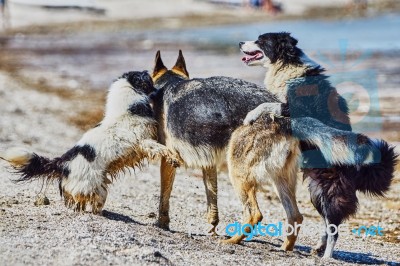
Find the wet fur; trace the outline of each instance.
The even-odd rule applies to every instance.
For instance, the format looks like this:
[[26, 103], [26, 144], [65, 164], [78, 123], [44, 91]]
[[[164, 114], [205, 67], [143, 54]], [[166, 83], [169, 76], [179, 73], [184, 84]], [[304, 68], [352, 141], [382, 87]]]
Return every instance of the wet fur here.
[[105, 115], [102, 121], [95, 127], [86, 132], [76, 145], [61, 156], [53, 159], [44, 157], [20, 148], [13, 148], [3, 153], [2, 158], [10, 162], [20, 177], [17, 181], [30, 181], [36, 179], [41, 179], [47, 181], [57, 180], [66, 205], [77, 211], [85, 211], [87, 207], [94, 213], [101, 213], [107, 197], [108, 186], [117, 175], [129, 167], [137, 167], [141, 165], [144, 159], [154, 160], [164, 156], [173, 167], [179, 165], [180, 159], [172, 152], [157, 142], [157, 124], [154, 118], [148, 95], [154, 91], [152, 80], [147, 72], [130, 72], [124, 74], [111, 85], [108, 94]]

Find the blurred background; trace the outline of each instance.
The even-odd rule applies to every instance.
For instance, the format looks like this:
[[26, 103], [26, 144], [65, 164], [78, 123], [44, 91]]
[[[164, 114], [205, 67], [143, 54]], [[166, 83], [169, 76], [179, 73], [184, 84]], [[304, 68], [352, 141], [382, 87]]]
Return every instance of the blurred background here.
[[40, 91], [58, 94], [65, 98], [88, 96], [84, 99], [94, 105], [91, 111], [84, 109], [82, 115], [67, 118], [73, 123], [83, 129], [90, 127], [101, 119], [105, 91], [110, 82], [124, 71], [146, 69], [151, 71], [156, 50], [161, 50], [164, 63], [170, 67], [175, 63], [179, 48], [183, 50], [191, 77], [204, 77], [219, 75], [236, 77], [262, 84], [265, 72], [263, 68], [250, 68], [242, 64], [238, 41], [257, 39], [258, 35], [266, 32], [287, 31], [299, 40], [299, 47], [326, 68], [350, 102], [352, 117], [357, 130], [395, 142], [400, 140], [399, 100], [400, 70], [400, 2], [395, 0], [340, 0], [328, 1], [306, 0], [295, 1], [283, 0], [265, 1], [243, 0], [155, 0], [151, 1], [131, 0], [1, 0], [2, 30], [0, 34], [0, 71], [9, 76], [15, 81]]

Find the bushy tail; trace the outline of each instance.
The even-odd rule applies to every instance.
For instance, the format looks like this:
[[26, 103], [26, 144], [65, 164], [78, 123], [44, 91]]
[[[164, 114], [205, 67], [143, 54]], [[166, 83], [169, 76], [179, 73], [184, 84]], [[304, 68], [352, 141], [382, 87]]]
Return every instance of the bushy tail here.
[[5, 153], [0, 153], [0, 158], [4, 160], [9, 162], [16, 171], [16, 173], [20, 175], [20, 179], [14, 180], [17, 182], [26, 181], [30, 181], [36, 179], [42, 178], [46, 181], [50, 181], [54, 179], [59, 179], [63, 176], [65, 169], [59, 157], [52, 160], [48, 158], [41, 156], [22, 148], [11, 148], [4, 152]]
[[[342, 166], [347, 167], [347, 173], [351, 174], [350, 178], [355, 178], [357, 190], [377, 196], [383, 196], [385, 192], [389, 189], [393, 177], [398, 155], [394, 152], [394, 147], [390, 146], [386, 141], [371, 139], [363, 135], [348, 131], [339, 130], [328, 126], [313, 118], [294, 118], [291, 122], [292, 135], [300, 140], [318, 148], [319, 150], [303, 151], [303, 160], [321, 159], [321, 157], [328, 163], [328, 167], [337, 166]], [[306, 162], [306, 168], [314, 168], [314, 162]], [[322, 156], [318, 157], [319, 151]], [[316, 168], [326, 168], [317, 166]]]
[[396, 167], [398, 154], [396, 154], [393, 147], [383, 140], [370, 140], [371, 145], [373, 145], [380, 153], [380, 161], [376, 163], [369, 164], [361, 167], [356, 176], [356, 185], [358, 190], [362, 192], [370, 194], [376, 196], [383, 196], [385, 192], [387, 192], [394, 177], [395, 165]]

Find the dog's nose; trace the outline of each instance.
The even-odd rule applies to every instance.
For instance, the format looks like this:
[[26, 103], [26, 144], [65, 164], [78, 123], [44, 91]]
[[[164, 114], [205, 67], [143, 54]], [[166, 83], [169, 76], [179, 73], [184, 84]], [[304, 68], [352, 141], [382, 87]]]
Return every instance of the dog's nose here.
[[241, 48], [244, 43], [245, 42], [239, 42], [239, 48]]

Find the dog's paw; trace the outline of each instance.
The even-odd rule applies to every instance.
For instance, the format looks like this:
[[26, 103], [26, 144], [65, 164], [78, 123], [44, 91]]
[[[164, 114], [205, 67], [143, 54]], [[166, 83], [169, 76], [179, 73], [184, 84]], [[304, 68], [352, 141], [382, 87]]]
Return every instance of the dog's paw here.
[[243, 237], [239, 236], [234, 236], [228, 239], [220, 240], [219, 243], [229, 245], [234, 245], [238, 244], [242, 241]]
[[66, 207], [72, 209], [76, 212], [82, 212], [89, 211], [95, 214], [101, 215], [108, 193], [106, 184], [102, 184], [101, 186], [95, 189], [90, 193], [73, 193], [68, 190], [64, 186], [63, 191], [64, 203]]
[[249, 112], [246, 116], [246, 117], [243, 122], [243, 125], [252, 125], [262, 114], [263, 113], [258, 110], [253, 110]]
[[324, 261], [328, 264], [329, 261], [334, 261], [334, 260], [330, 254], [329, 255], [325, 254], [321, 257], [321, 261]]
[[265, 103], [261, 104], [256, 108], [249, 112], [244, 120], [243, 124], [246, 125], [250, 125], [254, 123], [258, 118], [264, 114], [271, 113], [275, 115], [280, 116], [281, 114], [281, 103]]
[[214, 226], [208, 231], [208, 235], [212, 236], [213, 237], [218, 237], [219, 236], [216, 230], [216, 226]]
[[167, 163], [176, 168], [179, 167], [184, 164], [184, 162], [180, 156], [176, 153], [171, 151], [169, 151], [166, 156]]
[[65, 206], [69, 208], [74, 210], [76, 212], [85, 212], [88, 207], [91, 213], [101, 215], [103, 206], [104, 206], [104, 203], [102, 199], [96, 195], [87, 195], [79, 194], [81, 195], [76, 195], [73, 197], [70, 195], [66, 196], [66, 194], [64, 194], [64, 200]]
[[314, 255], [321, 255], [325, 252], [326, 246], [327, 245], [319, 245], [317, 246], [313, 248], [312, 247], [311, 254]]
[[295, 243], [294, 241], [289, 241], [287, 238], [281, 246], [280, 249], [284, 251], [293, 251]]
[[170, 230], [169, 226], [170, 220], [168, 216], [162, 216], [161, 218], [161, 215], [155, 225], [160, 228], [164, 230], [170, 231], [168, 230]]

